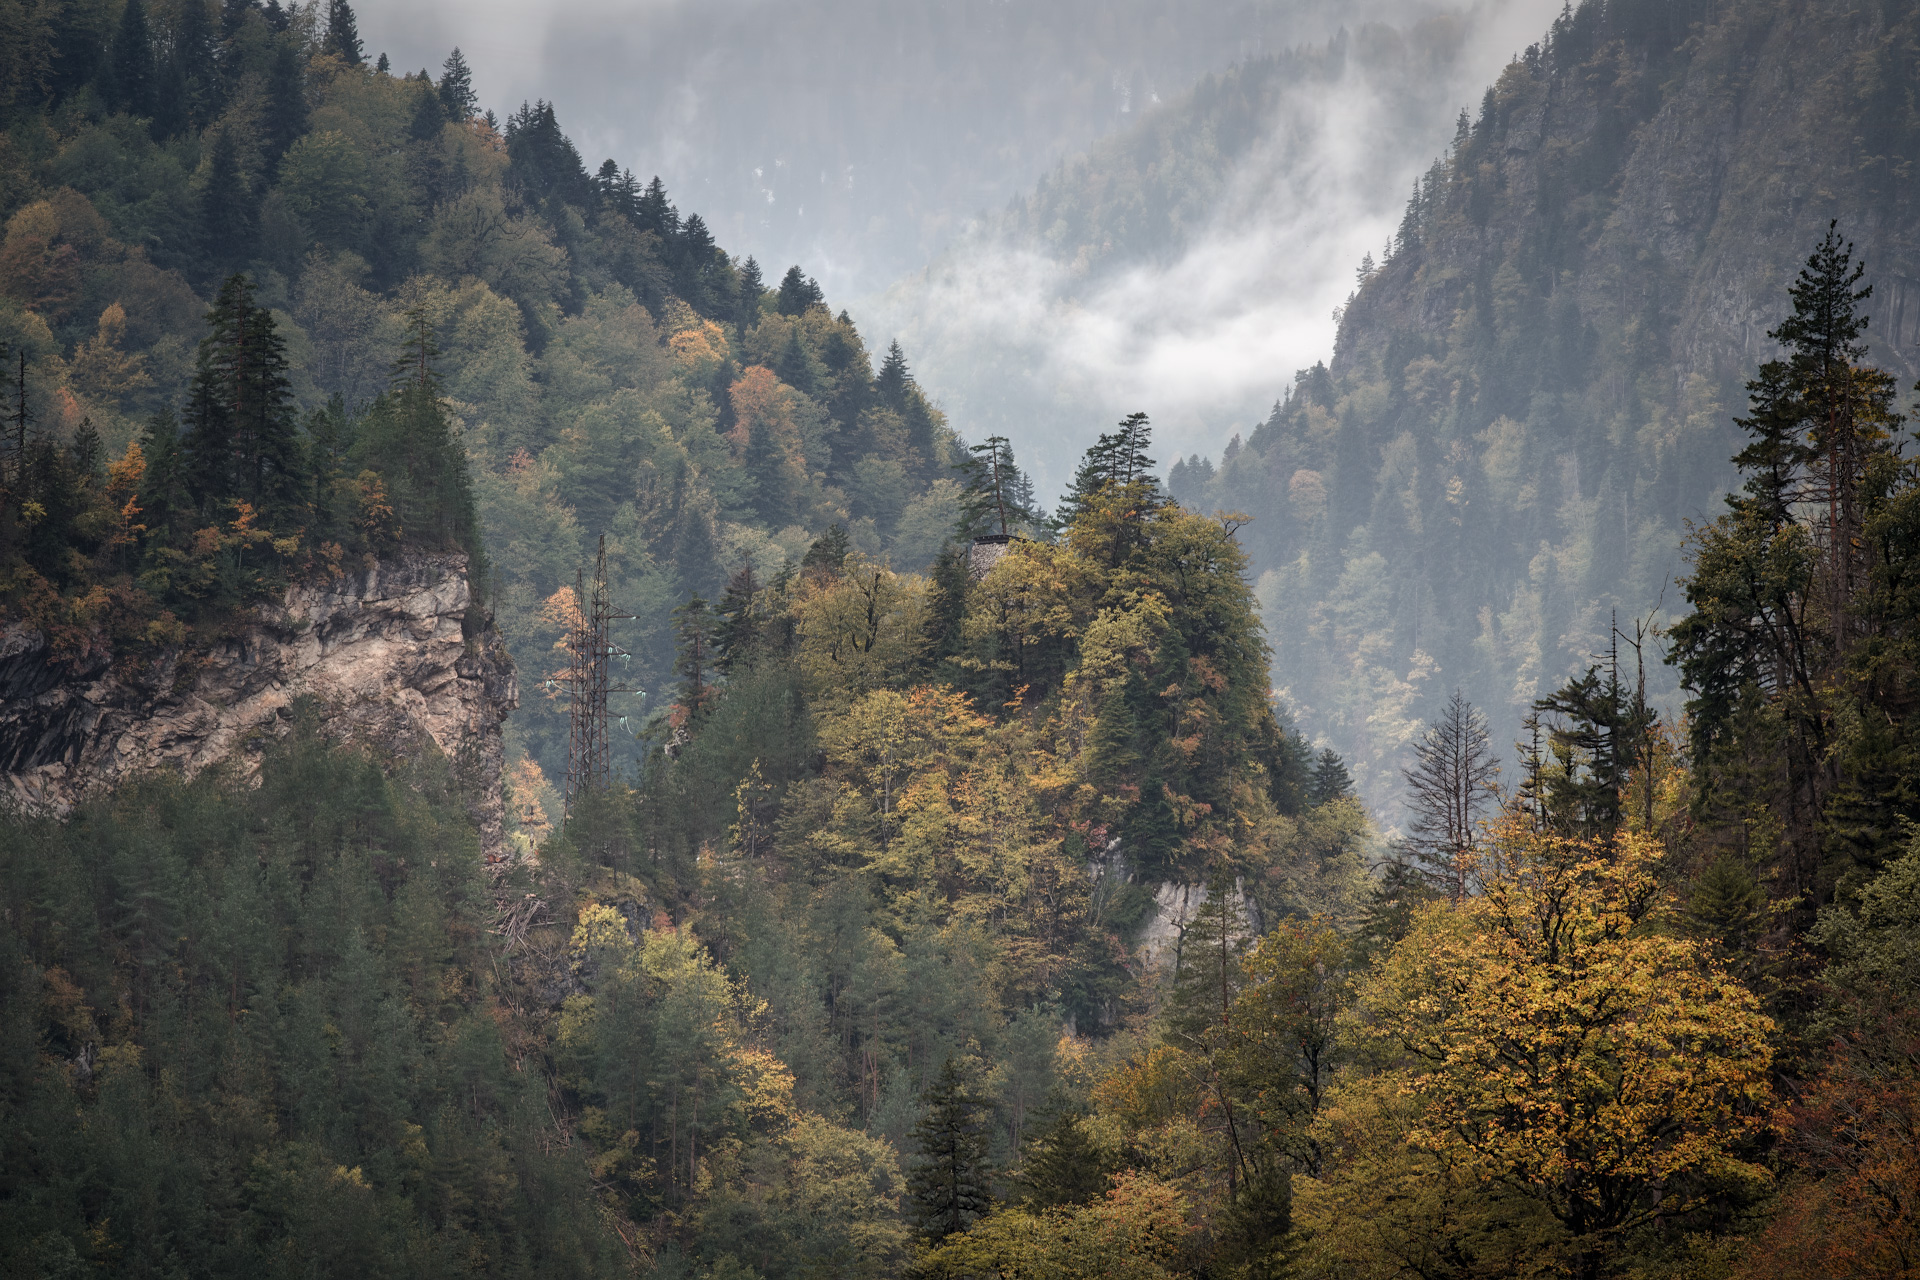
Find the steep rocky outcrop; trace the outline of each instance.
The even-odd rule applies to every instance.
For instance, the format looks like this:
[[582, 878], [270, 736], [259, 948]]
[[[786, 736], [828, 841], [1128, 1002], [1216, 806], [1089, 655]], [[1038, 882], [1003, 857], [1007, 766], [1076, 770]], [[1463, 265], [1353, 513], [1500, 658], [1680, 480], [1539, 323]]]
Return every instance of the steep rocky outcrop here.
[[465, 633], [471, 598], [464, 555], [419, 553], [382, 561], [355, 574], [292, 586], [280, 603], [258, 609], [250, 623], [212, 646], [106, 661], [69, 671], [48, 660], [45, 637], [33, 630], [0, 631], [0, 763], [14, 796], [30, 806], [64, 813], [75, 801], [140, 772], [169, 768], [189, 775], [237, 754], [246, 758], [289, 727], [295, 700], [310, 696], [326, 706], [333, 730], [396, 755], [424, 749], [430, 742], [453, 760], [470, 782], [484, 845], [491, 855], [502, 848], [502, 722], [518, 700], [512, 662], [492, 629], [472, 639]]

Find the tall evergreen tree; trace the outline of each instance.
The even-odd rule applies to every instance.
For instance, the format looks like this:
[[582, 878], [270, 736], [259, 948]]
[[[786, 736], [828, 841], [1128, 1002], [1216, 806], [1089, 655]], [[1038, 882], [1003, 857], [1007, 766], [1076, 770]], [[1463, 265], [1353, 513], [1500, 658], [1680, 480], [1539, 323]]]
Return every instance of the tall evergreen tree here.
[[802, 315], [811, 307], [824, 304], [824, 294], [817, 282], [803, 273], [797, 264], [789, 268], [777, 290], [776, 306], [780, 314], [790, 316]]
[[660, 238], [664, 246], [678, 235], [679, 219], [677, 211], [669, 199], [661, 179], [655, 175], [639, 198], [636, 223], [641, 230], [650, 232]]
[[925, 1111], [912, 1133], [919, 1157], [907, 1176], [912, 1211], [925, 1238], [934, 1243], [967, 1229], [990, 1210], [992, 1199], [988, 1163], [987, 1100], [972, 1095], [954, 1057], [948, 1057], [934, 1083], [921, 1098]]
[[1315, 808], [1352, 795], [1352, 778], [1340, 756], [1330, 748], [1322, 750], [1315, 763], [1309, 787], [1309, 801]]
[[760, 266], [755, 258], [750, 256], [737, 269], [735, 314], [733, 318], [743, 329], [752, 327], [759, 319], [761, 298], [765, 291], [765, 284]]
[[254, 304], [254, 287], [244, 275], [234, 274], [224, 282], [208, 318], [211, 331], [201, 342], [188, 399], [184, 442], [190, 492], [210, 519], [224, 520], [229, 499], [250, 502], [264, 528], [287, 529], [297, 525], [304, 506], [301, 480], [304, 472], [284, 342], [269, 311]]
[[471, 70], [457, 45], [444, 62], [438, 92], [443, 107], [449, 120], [463, 123], [477, 112], [478, 100], [472, 84]]
[[103, 69], [107, 99], [112, 109], [139, 117], [153, 117], [155, 109], [155, 71], [154, 42], [143, 0], [125, 0]]
[[907, 393], [914, 384], [906, 358], [898, 340], [890, 342], [888, 351], [874, 380], [875, 391], [882, 405], [898, 413], [904, 413], [907, 406]]
[[364, 58], [362, 43], [357, 31], [357, 20], [348, 0], [328, 0], [325, 29], [321, 43], [322, 51], [338, 57], [348, 65], [356, 67], [362, 65]]
[[308, 123], [304, 64], [292, 40], [283, 38], [276, 40], [267, 78], [264, 128], [265, 156], [271, 169], [276, 170], [280, 158], [307, 131]]
[[963, 481], [960, 519], [955, 533], [963, 540], [988, 535], [1006, 536], [1038, 521], [1030, 506], [1031, 484], [1022, 484], [1025, 479], [1016, 463], [1007, 437], [991, 436], [985, 443], [970, 447], [968, 458], [959, 465]]
[[239, 149], [229, 129], [223, 127], [215, 134], [198, 203], [203, 273], [216, 278], [225, 270], [244, 264], [252, 254], [257, 228], [257, 200], [239, 164]]

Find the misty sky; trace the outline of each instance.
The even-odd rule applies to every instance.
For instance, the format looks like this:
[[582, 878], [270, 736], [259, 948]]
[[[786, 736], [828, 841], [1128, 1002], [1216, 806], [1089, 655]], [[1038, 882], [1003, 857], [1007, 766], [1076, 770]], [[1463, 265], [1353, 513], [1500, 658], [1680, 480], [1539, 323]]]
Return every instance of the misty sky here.
[[[1354, 265], [1396, 225], [1409, 183], [1452, 136], [1454, 112], [1474, 102], [1508, 56], [1543, 33], [1560, 0], [1494, 0], [1475, 6], [1384, 0], [720, 0], [569, 0], [540, 6], [491, 0], [400, 0], [358, 11], [369, 58], [386, 51], [397, 71], [438, 67], [455, 43], [467, 54], [483, 104], [503, 115], [525, 99], [549, 98], [591, 169], [608, 156], [645, 178], [659, 173], [683, 212], [701, 212], [725, 248], [758, 257], [772, 278], [796, 261], [822, 281], [832, 305], [849, 307], [876, 348], [900, 335], [924, 383], [963, 435], [1010, 434], [1050, 493], [1094, 434], [1134, 407], [1154, 414], [1165, 454], [1213, 451], [1283, 391], [1294, 369], [1331, 353], [1334, 309], [1352, 286]], [[1116, 272], [1095, 292], [1066, 288], [1058, 266], [1020, 243], [974, 243], [969, 257], [941, 256], [974, 219], [997, 210], [1054, 165], [1189, 90], [1201, 75], [1255, 55], [1316, 44], [1373, 20], [1403, 30], [1448, 11], [1467, 14], [1463, 47], [1422, 86], [1410, 121], [1406, 89], [1359, 65], [1336, 85], [1284, 104], [1270, 139], [1226, 185], [1216, 217], [1177, 260]], [[939, 259], [939, 278], [900, 285]]]

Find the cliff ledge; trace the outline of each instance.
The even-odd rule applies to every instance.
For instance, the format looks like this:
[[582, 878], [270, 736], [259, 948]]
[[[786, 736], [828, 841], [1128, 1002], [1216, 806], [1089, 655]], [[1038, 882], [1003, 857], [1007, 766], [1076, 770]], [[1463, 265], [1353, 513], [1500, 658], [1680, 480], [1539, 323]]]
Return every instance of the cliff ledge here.
[[462, 627], [471, 602], [465, 555], [419, 553], [388, 559], [355, 574], [292, 586], [278, 605], [258, 607], [247, 627], [212, 646], [162, 652], [139, 662], [100, 660], [77, 671], [48, 662], [44, 636], [26, 628], [0, 629], [0, 764], [13, 795], [31, 807], [65, 813], [77, 800], [143, 771], [175, 768], [188, 776], [239, 751], [254, 757], [267, 740], [288, 731], [294, 700], [309, 695], [329, 706], [329, 725], [344, 736], [396, 754], [419, 750], [428, 739], [459, 766], [472, 792], [484, 847], [491, 857], [502, 848], [502, 723], [517, 701], [513, 664], [494, 631], [468, 641]]

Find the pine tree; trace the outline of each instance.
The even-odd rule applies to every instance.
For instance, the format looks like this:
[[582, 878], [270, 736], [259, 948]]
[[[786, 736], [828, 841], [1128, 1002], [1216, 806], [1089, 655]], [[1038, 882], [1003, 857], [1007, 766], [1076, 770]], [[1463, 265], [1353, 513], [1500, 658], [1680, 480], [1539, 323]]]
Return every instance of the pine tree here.
[[433, 90], [431, 81], [423, 69], [420, 75], [421, 90], [417, 93], [415, 105], [409, 127], [409, 137], [415, 142], [427, 142], [437, 138], [447, 118], [440, 96]]
[[125, 0], [104, 67], [108, 103], [114, 110], [138, 117], [153, 117], [155, 109], [155, 83], [154, 44], [143, 0]]
[[639, 198], [636, 224], [641, 230], [651, 232], [661, 240], [663, 246], [669, 243], [677, 236], [679, 228], [678, 214], [668, 197], [661, 179], [655, 175]]
[[442, 76], [438, 86], [438, 94], [447, 117], [454, 122], [463, 122], [475, 115], [478, 105], [477, 96], [473, 88], [471, 70], [457, 45], [444, 62]]
[[962, 540], [991, 535], [1006, 536], [1038, 520], [1030, 507], [1031, 488], [1017, 466], [1007, 437], [991, 436], [985, 443], [970, 447], [968, 458], [957, 467], [963, 478], [960, 519], [955, 531]]
[[906, 411], [908, 391], [915, 385], [900, 343], [896, 340], [890, 343], [888, 352], [874, 381], [875, 391], [882, 406], [902, 414]]
[[818, 385], [813, 362], [800, 338], [799, 327], [795, 326], [789, 329], [788, 338], [775, 364], [773, 371], [782, 382], [811, 397], [818, 394]]
[[276, 172], [279, 159], [306, 132], [308, 126], [304, 66], [292, 40], [282, 39], [276, 41], [266, 85], [266, 109], [264, 115], [265, 155], [271, 172]]
[[757, 578], [751, 563], [745, 561], [729, 578], [718, 611], [719, 619], [714, 632], [715, 666], [731, 678], [753, 662], [761, 647], [765, 590]]
[[357, 31], [357, 20], [348, 0], [328, 0], [325, 31], [321, 43], [322, 51], [338, 57], [349, 66], [359, 67], [364, 61], [363, 47]]
[[924, 1237], [932, 1244], [965, 1230], [989, 1211], [992, 1201], [988, 1163], [987, 1101], [970, 1094], [955, 1058], [947, 1058], [935, 1083], [921, 1096], [925, 1113], [912, 1132], [919, 1157], [907, 1176], [910, 1207]]
[[304, 472], [284, 345], [269, 311], [253, 304], [254, 287], [243, 274], [227, 278], [208, 317], [211, 331], [199, 345], [195, 374], [189, 393], [183, 444], [190, 492], [210, 518], [220, 518], [230, 499], [250, 502], [264, 528], [294, 528], [303, 508], [302, 479]]
[[1019, 1169], [1011, 1180], [1019, 1187], [1021, 1204], [1034, 1210], [1096, 1202], [1109, 1188], [1113, 1167], [1110, 1155], [1091, 1140], [1081, 1122], [1085, 1117], [1080, 1111], [1056, 1099], [1038, 1113], [1032, 1135], [1023, 1145]]
[[824, 295], [817, 281], [805, 275], [797, 264], [789, 268], [777, 290], [776, 307], [780, 314], [788, 316], [801, 316], [813, 306], [824, 305]]
[[1309, 801], [1312, 806], [1318, 807], [1352, 795], [1352, 779], [1340, 756], [1330, 748], [1324, 748], [1317, 758], [1309, 787]]
[[224, 103], [221, 82], [219, 44], [211, 11], [204, 0], [182, 0], [172, 26], [165, 76], [155, 114], [156, 133], [163, 138], [206, 127], [218, 114]]
[[1416, 767], [1403, 772], [1407, 784], [1412, 836], [1407, 843], [1410, 853], [1436, 883], [1443, 885], [1455, 904], [1466, 896], [1469, 861], [1479, 842], [1479, 817], [1495, 796], [1494, 784], [1498, 761], [1491, 753], [1486, 719], [1456, 689], [1437, 720], [1431, 723], [1416, 749]]
[[749, 256], [737, 271], [737, 288], [734, 321], [744, 329], [749, 328], [759, 321], [761, 298], [765, 291], [765, 285], [761, 269], [755, 258]]
[[692, 734], [705, 721], [718, 692], [714, 684], [716, 620], [707, 601], [696, 594], [672, 612], [677, 652], [673, 671], [681, 679], [675, 700], [685, 716], [675, 724]]
[[239, 166], [238, 148], [229, 130], [223, 127], [214, 137], [205, 181], [199, 196], [199, 228], [205, 274], [217, 277], [222, 269], [245, 262], [251, 254], [257, 228], [257, 202]]

